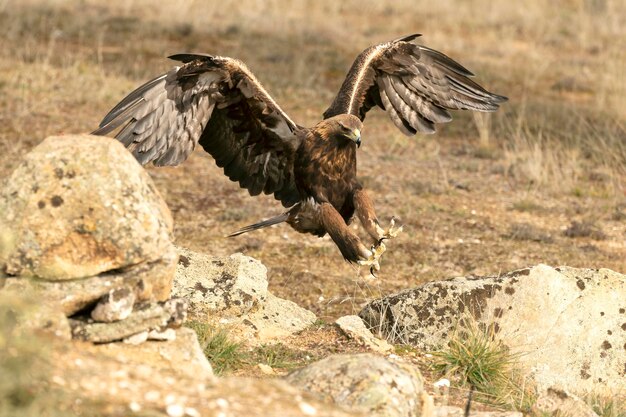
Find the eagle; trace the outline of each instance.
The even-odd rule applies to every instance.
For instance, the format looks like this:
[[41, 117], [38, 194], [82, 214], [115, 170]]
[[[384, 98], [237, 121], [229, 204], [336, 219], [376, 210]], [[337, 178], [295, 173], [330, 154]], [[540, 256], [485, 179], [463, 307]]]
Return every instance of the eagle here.
[[[377, 106], [384, 110], [398, 129], [406, 135], [435, 133], [435, 124], [446, 123], [452, 120], [449, 110], [495, 111], [507, 98], [488, 91], [470, 79], [473, 75], [469, 70], [442, 53], [415, 42], [419, 33], [369, 47], [357, 56], [334, 100], [323, 114], [323, 120], [309, 128], [297, 124], [275, 101], [244, 63], [233, 58], [203, 54], [182, 53], [168, 57], [182, 64], [142, 85], [127, 96], [108, 113], [93, 134], [106, 135], [119, 129], [115, 136], [142, 165], [170, 166], [179, 164], [186, 160], [198, 144], [211, 155], [227, 177], [247, 189], [250, 195], [271, 194], [287, 209], [283, 213], [236, 231], [233, 236], [285, 222], [298, 232], [320, 236], [329, 235], [346, 261], [370, 266], [371, 271], [380, 269], [379, 260], [385, 249], [384, 240], [395, 237], [401, 229], [393, 222], [385, 231], [378, 221], [372, 200], [357, 178], [357, 150], [360, 146], [362, 125], [368, 111]], [[372, 241], [367, 246], [348, 226], [356, 215]]]

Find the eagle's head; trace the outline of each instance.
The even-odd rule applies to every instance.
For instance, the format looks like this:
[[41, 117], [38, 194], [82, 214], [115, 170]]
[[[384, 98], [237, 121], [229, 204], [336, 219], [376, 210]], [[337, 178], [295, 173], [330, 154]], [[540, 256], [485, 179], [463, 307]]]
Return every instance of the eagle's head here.
[[345, 140], [353, 142], [359, 147], [361, 143], [361, 137], [362, 121], [357, 117], [350, 114], [341, 114], [332, 117], [321, 122], [316, 127], [317, 131], [327, 138], [333, 137], [338, 140]]

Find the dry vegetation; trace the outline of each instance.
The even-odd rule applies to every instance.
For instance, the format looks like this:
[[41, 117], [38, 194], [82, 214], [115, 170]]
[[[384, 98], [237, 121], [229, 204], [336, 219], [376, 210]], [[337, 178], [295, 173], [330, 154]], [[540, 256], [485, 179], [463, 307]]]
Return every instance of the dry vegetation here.
[[[252, 198], [224, 177], [208, 155], [199, 150], [179, 168], [149, 169], [174, 214], [177, 244], [220, 256], [240, 251], [259, 259], [269, 268], [270, 290], [313, 311], [326, 321], [357, 311], [370, 299], [432, 280], [458, 275], [495, 273], [540, 263], [581, 267], [607, 267], [626, 273], [626, 3], [622, 0], [495, 1], [484, 0], [431, 2], [422, 0], [290, 2], [283, 0], [261, 2], [225, 0], [219, 2], [189, 1], [154, 2], [146, 0], [0, 0], [0, 179], [7, 176], [25, 152], [49, 135], [92, 131], [112, 106], [134, 87], [173, 65], [164, 58], [175, 52], [194, 51], [233, 56], [244, 60], [293, 119], [306, 126], [316, 123], [334, 95], [355, 55], [371, 44], [415, 32], [423, 33], [422, 42], [459, 60], [478, 75], [477, 80], [492, 91], [509, 96], [511, 101], [493, 115], [456, 114], [454, 123], [441, 127], [436, 136], [404, 138], [380, 110], [368, 115], [359, 156], [359, 174], [376, 201], [379, 215], [385, 223], [394, 215], [405, 225], [405, 233], [389, 244], [378, 280], [364, 279], [366, 274], [345, 263], [330, 240], [300, 235], [283, 226], [229, 240], [223, 235], [281, 211], [281, 206], [270, 197]], [[306, 349], [326, 355], [338, 336], [326, 327], [289, 344], [291, 349]], [[276, 360], [277, 353], [261, 351], [267, 362]]]

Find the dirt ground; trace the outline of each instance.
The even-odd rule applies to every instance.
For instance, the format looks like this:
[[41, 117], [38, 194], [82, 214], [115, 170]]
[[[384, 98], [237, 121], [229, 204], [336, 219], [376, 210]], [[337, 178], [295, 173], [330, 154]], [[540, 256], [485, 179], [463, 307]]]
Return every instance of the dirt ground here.
[[[399, 1], [395, 2], [321, 1], [307, 5], [279, 0], [264, 2], [170, 2], [160, 6], [146, 0], [125, 1], [11, 0], [0, 3], [0, 180], [8, 176], [23, 154], [49, 135], [90, 132], [108, 111], [132, 89], [174, 65], [164, 57], [177, 52], [203, 52], [243, 59], [292, 119], [305, 126], [314, 125], [334, 96], [355, 56], [370, 45], [415, 32], [423, 33], [422, 43], [452, 56], [477, 74], [476, 80], [491, 91], [511, 98], [500, 111], [488, 117], [456, 112], [454, 121], [431, 136], [404, 137], [380, 109], [368, 113], [358, 157], [360, 178], [372, 196], [383, 225], [396, 216], [405, 231], [389, 244], [377, 279], [369, 278], [369, 272], [344, 262], [330, 239], [301, 235], [283, 225], [229, 239], [227, 233], [283, 211], [279, 203], [269, 196], [253, 197], [226, 178], [206, 153], [198, 149], [181, 167], [148, 169], [174, 215], [176, 244], [217, 256], [240, 252], [259, 259], [267, 266], [271, 292], [315, 312], [326, 323], [342, 315], [356, 313], [370, 300], [431, 281], [463, 275], [496, 274], [540, 263], [626, 271], [626, 5], [620, 0], [561, 0], [548, 4], [538, 0], [517, 3], [481, 0], [458, 2]], [[297, 344], [312, 348], [305, 339]]]

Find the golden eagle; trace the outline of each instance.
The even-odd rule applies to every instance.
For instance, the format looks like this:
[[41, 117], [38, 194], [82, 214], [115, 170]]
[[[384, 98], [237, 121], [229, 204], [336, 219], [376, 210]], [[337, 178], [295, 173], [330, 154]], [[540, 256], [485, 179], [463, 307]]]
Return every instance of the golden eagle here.
[[[386, 232], [379, 224], [372, 202], [357, 178], [356, 152], [361, 143], [360, 131], [367, 112], [376, 105], [385, 110], [395, 125], [406, 135], [435, 132], [435, 124], [450, 122], [449, 108], [493, 112], [508, 98], [488, 92], [467, 77], [474, 76], [471, 72], [444, 54], [413, 42], [420, 35], [415, 34], [368, 48], [358, 55], [332, 104], [323, 114], [324, 119], [311, 128], [299, 126], [282, 110], [247, 67], [240, 61], [232, 58], [199, 54], [179, 54], [168, 57], [183, 64], [146, 83], [128, 95], [107, 114], [94, 134], [105, 135], [122, 126], [116, 136], [133, 154], [141, 164], [177, 165], [184, 161], [199, 143], [230, 179], [249, 191], [250, 195], [273, 194], [288, 210], [282, 214], [239, 230], [235, 235], [284, 222], [299, 232], [322, 236], [328, 233], [347, 261], [370, 265], [378, 270], [378, 259], [384, 250], [383, 239], [395, 236], [398, 230], [393, 224]], [[347, 226], [355, 213], [374, 243], [370, 250]]]

